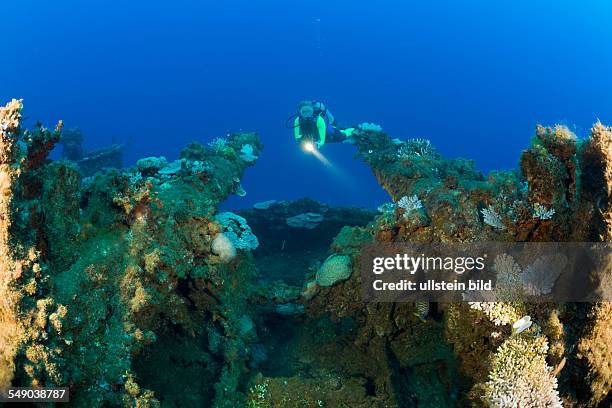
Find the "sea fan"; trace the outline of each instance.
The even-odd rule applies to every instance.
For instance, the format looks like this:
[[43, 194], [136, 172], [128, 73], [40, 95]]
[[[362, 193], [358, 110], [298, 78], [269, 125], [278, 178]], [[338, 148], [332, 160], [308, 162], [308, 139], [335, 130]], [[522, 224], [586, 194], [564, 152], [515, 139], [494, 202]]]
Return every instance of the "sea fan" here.
[[542, 256], [524, 269], [522, 276], [523, 287], [526, 293], [532, 296], [536, 296], [550, 294], [557, 279], [567, 264], [568, 260], [566, 256], [560, 253], [556, 253], [558, 254]]
[[508, 301], [519, 299], [523, 290], [521, 276], [521, 268], [512, 256], [507, 254], [497, 255], [494, 261], [494, 268], [496, 272], [496, 286], [497, 300]]

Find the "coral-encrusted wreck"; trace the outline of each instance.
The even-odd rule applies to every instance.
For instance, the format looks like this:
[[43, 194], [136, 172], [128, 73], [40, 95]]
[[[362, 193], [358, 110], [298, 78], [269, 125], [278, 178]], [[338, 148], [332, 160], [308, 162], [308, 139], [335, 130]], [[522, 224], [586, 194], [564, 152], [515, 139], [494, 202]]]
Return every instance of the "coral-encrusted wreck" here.
[[[459, 405], [553, 407], [563, 404], [582, 406], [609, 406], [612, 386], [612, 339], [608, 303], [590, 304], [462, 303], [431, 305], [437, 318], [422, 322], [417, 304], [362, 304], [354, 301], [359, 297], [359, 273], [354, 273], [350, 279], [331, 288], [323, 288], [306, 306], [311, 315], [326, 314], [359, 322], [359, 328], [350, 339], [353, 349], [363, 354], [362, 359], [374, 362], [361, 375], [373, 378], [377, 395], [387, 400], [378, 406], [452, 406]], [[597, 123], [589, 139], [581, 142], [565, 127], [545, 128], [538, 125], [532, 146], [522, 153], [519, 172], [493, 173], [486, 179], [467, 160], [443, 160], [433, 150], [411, 152], [411, 141], [399, 142], [378, 131], [357, 131], [354, 137], [359, 156], [370, 165], [379, 181], [395, 201], [414, 202], [410, 216], [406, 217], [406, 205], [388, 205], [370, 228], [353, 230], [350, 234], [379, 242], [565, 241], [610, 241], [612, 193], [612, 129]], [[355, 249], [356, 239], [341, 240], [341, 233], [332, 249], [334, 253], [350, 255], [357, 261], [361, 252]], [[523, 335], [513, 335], [510, 325], [525, 315], [532, 316], [536, 323]], [[611, 275], [600, 282], [600, 288], [609, 292]]]
[[235, 191], [237, 179], [250, 164], [239, 158], [240, 149], [247, 144], [258, 154], [262, 148], [255, 133], [233, 134], [221, 154], [196, 143], [184, 150], [181, 159], [146, 177], [136, 170], [111, 170], [83, 180], [71, 162], [45, 160], [47, 154], [59, 139], [59, 127], [54, 131], [40, 127], [31, 132], [20, 130], [21, 101], [13, 101], [0, 110], [1, 146], [0, 294], [0, 386], [70, 386], [72, 402], [77, 406], [158, 406], [160, 394], [166, 403], [178, 406], [195, 406], [197, 401], [215, 401], [215, 406], [236, 407], [243, 401], [236, 389], [245, 373], [248, 354], [245, 329], [250, 319], [246, 302], [255, 269], [247, 251], [225, 264], [211, 250], [211, 243], [222, 227], [214, 218], [217, 204]]
[[[135, 168], [104, 170], [84, 179], [72, 162], [47, 160], [47, 154], [60, 139], [61, 123], [53, 130], [39, 127], [29, 132], [20, 128], [22, 102], [14, 100], [0, 110], [0, 390], [13, 386], [68, 386], [73, 406], [292, 407], [424, 407], [487, 406], [504, 407], [609, 406], [612, 400], [612, 311], [609, 303], [528, 304], [523, 302], [405, 303], [362, 303], [358, 267], [363, 248], [371, 243], [505, 241], [610, 241], [612, 237], [612, 129], [596, 123], [588, 140], [580, 141], [565, 127], [538, 127], [531, 146], [521, 155], [519, 171], [481, 175], [469, 160], [444, 160], [425, 139], [393, 140], [374, 125], [359, 127], [352, 136], [359, 157], [367, 162], [392, 199], [375, 214], [363, 210], [331, 208], [309, 200], [258, 203], [253, 210], [218, 213], [217, 206], [230, 194], [245, 195], [239, 179], [262, 152], [262, 146], [254, 133], [239, 133], [206, 145], [191, 143], [173, 163], [161, 158], [143, 158]], [[611, 290], [612, 275], [598, 282], [601, 290]]]

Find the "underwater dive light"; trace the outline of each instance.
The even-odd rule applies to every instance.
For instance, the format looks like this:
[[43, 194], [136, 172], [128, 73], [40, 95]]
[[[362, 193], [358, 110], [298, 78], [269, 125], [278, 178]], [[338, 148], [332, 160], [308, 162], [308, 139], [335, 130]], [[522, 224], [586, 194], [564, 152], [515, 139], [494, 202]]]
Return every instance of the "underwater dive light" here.
[[323, 164], [326, 166], [331, 166], [331, 164], [322, 154], [317, 148], [315, 144], [311, 141], [304, 141], [301, 146], [303, 150], [307, 153], [311, 154], [316, 158]]
[[309, 141], [304, 143], [303, 144], [303, 149], [307, 152], [312, 153], [315, 151], [315, 147], [313, 143]]

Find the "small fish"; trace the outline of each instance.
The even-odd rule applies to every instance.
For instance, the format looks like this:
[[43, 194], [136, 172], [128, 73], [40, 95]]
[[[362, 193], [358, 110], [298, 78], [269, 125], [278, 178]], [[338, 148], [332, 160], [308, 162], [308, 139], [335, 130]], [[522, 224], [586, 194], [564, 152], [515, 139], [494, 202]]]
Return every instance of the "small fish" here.
[[422, 321], [425, 322], [429, 313], [430, 307], [429, 302], [423, 301], [421, 302], [416, 302], [415, 304], [416, 310], [413, 314]]
[[566, 363], [566, 358], [564, 357], [559, 363], [553, 371], [551, 372], [551, 376], [556, 378], [564, 367]]

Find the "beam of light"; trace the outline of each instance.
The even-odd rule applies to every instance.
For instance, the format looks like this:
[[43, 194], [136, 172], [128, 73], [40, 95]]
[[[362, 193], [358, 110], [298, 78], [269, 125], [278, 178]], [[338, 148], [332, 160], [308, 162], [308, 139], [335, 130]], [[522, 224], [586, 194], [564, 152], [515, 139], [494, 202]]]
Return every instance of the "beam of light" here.
[[334, 165], [317, 149], [315, 144], [309, 141], [304, 141], [301, 145], [302, 150], [308, 154], [312, 154], [316, 158], [327, 168], [330, 173], [344, 188], [348, 188], [350, 190], [357, 190], [361, 191], [360, 183], [356, 180], [348, 173], [347, 173], [341, 168], [336, 165]]
[[305, 142], [303, 145], [304, 151], [312, 153], [315, 149], [314, 144], [311, 142]]
[[331, 167], [331, 164], [328, 159], [324, 156], [322, 154], [315, 146], [312, 142], [306, 142], [302, 144], [302, 147], [304, 151], [311, 154], [316, 158], [323, 164], [328, 167]]
[[331, 167], [331, 164], [328, 159], [324, 156], [322, 154], [319, 150], [315, 149], [312, 152], [313, 155], [323, 164], [328, 167]]

